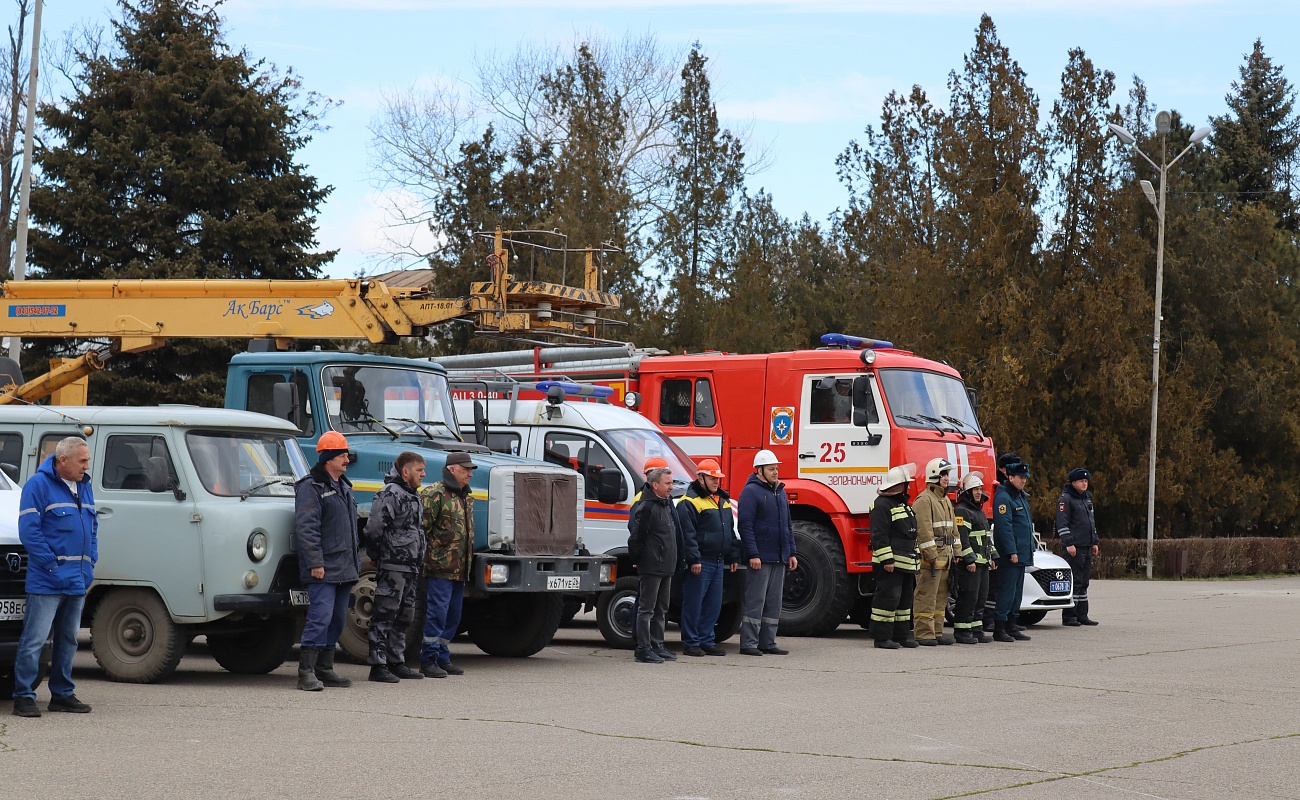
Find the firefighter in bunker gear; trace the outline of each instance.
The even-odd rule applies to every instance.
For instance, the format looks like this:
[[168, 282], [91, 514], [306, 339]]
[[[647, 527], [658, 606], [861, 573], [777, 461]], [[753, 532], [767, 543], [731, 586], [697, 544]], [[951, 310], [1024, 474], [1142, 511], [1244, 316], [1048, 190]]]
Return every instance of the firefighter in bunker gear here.
[[956, 606], [954, 626], [956, 642], [963, 644], [987, 643], [993, 640], [984, 634], [979, 612], [988, 593], [990, 565], [997, 556], [992, 543], [992, 533], [982, 507], [984, 500], [982, 472], [971, 472], [962, 479], [955, 511], [957, 527], [961, 542], [960, 564], [957, 570], [958, 598]]
[[915, 592], [913, 617], [916, 638], [920, 644], [926, 646], [954, 644], [956, 640], [943, 632], [948, 595], [949, 570], [957, 549], [955, 510], [946, 494], [954, 464], [942, 458], [934, 458], [926, 466], [926, 488], [913, 504], [917, 522], [918, 549], [921, 559]]
[[1074, 627], [1085, 625], [1092, 626], [1100, 624], [1090, 618], [1088, 591], [1092, 561], [1099, 551], [1099, 537], [1095, 523], [1092, 495], [1089, 490], [1090, 472], [1083, 468], [1076, 468], [1067, 475], [1068, 483], [1057, 503], [1056, 528], [1060, 541], [1062, 554], [1072, 568], [1074, 608], [1063, 609], [1063, 625]]
[[870, 513], [870, 525], [873, 568], [876, 586], [873, 595], [869, 630], [877, 648], [890, 649], [919, 646], [911, 631], [913, 594], [918, 561], [916, 545], [917, 531], [916, 517], [907, 499], [907, 485], [909, 481], [909, 465], [890, 468]]

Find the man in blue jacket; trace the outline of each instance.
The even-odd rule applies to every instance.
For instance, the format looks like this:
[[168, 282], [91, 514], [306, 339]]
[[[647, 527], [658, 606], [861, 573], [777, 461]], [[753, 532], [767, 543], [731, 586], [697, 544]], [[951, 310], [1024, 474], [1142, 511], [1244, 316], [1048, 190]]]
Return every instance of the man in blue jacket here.
[[295, 531], [301, 578], [306, 586], [309, 603], [301, 640], [297, 688], [307, 691], [320, 691], [324, 686], [349, 687], [350, 679], [333, 671], [335, 650], [345, 622], [352, 586], [359, 579], [360, 566], [356, 503], [350, 482], [345, 474], [350, 458], [346, 437], [334, 431], [328, 431], [317, 440], [318, 463], [295, 485]]
[[748, 561], [742, 615], [740, 652], [745, 655], [786, 655], [788, 651], [777, 646], [775, 639], [780, 614], [785, 573], [797, 569], [797, 558], [788, 501], [784, 486], [779, 480], [779, 462], [774, 453], [766, 449], [758, 452], [754, 460], [754, 470], [741, 493], [738, 506], [738, 523], [745, 557]]
[[89, 713], [92, 707], [76, 699], [71, 673], [86, 592], [92, 581], [97, 555], [97, 514], [88, 470], [92, 456], [84, 440], [74, 436], [59, 441], [54, 453], [43, 462], [22, 489], [19, 517], [19, 536], [30, 557], [26, 580], [27, 599], [23, 627], [16, 656], [13, 715], [24, 717], [40, 717], [34, 689], [38, 676], [39, 658], [47, 637], [53, 639], [53, 657], [49, 679], [50, 694], [49, 712]]
[[729, 495], [720, 488], [720, 481], [725, 475], [715, 459], [703, 459], [698, 465], [697, 479], [691, 483], [675, 508], [682, 533], [681, 557], [687, 566], [681, 577], [681, 632], [684, 654], [690, 656], [724, 656], [727, 652], [716, 644], [715, 628], [721, 610], [725, 569], [735, 572], [738, 567], [738, 548], [732, 521], [732, 509]]
[[994, 542], [998, 555], [998, 568], [1001, 574], [995, 617], [994, 642], [1028, 641], [1031, 637], [1023, 633], [1016, 623], [1022, 598], [1025, 569], [1033, 564], [1034, 541], [1028, 494], [1025, 489], [1030, 473], [1029, 465], [1017, 460], [1004, 466], [1007, 482], [998, 485], [994, 499]]

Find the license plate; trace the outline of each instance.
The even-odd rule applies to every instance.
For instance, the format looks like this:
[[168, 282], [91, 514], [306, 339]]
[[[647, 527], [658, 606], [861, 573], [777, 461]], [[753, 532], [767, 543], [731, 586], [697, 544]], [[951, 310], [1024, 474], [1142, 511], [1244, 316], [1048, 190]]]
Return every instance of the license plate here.
[[580, 578], [577, 576], [547, 576], [547, 590], [580, 590]]
[[1051, 581], [1049, 584], [1049, 593], [1065, 593], [1070, 591], [1070, 581]]
[[296, 606], [306, 606], [309, 604], [308, 593], [303, 590], [290, 590], [289, 592], [291, 605]]
[[26, 602], [26, 598], [0, 598], [0, 621], [20, 621], [24, 619]]

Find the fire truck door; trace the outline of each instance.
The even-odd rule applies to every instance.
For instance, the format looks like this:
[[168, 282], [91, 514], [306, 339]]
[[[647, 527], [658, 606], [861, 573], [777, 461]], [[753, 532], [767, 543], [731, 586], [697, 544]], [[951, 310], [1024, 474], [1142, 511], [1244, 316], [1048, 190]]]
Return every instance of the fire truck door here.
[[888, 426], [881, 424], [874, 391], [867, 400], [874, 405], [868, 412], [869, 428], [853, 425], [852, 387], [856, 375], [814, 375], [805, 376], [799, 415], [797, 447], [799, 477], [824, 484], [837, 493], [847, 506], [850, 513], [867, 514], [877, 493], [877, 488], [889, 466]]

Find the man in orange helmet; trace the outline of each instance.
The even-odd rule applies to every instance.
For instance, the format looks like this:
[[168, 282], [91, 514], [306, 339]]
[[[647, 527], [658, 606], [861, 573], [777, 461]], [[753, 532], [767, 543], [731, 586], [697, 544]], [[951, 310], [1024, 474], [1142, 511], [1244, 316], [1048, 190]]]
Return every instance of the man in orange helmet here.
[[705, 459], [698, 464], [697, 478], [690, 485], [675, 508], [682, 532], [681, 554], [686, 565], [681, 584], [681, 636], [685, 656], [724, 656], [727, 652], [716, 644], [715, 628], [722, 605], [724, 566], [732, 572], [737, 571], [739, 559], [739, 544], [734, 533], [733, 514], [729, 496], [719, 485], [725, 475], [715, 459]]

